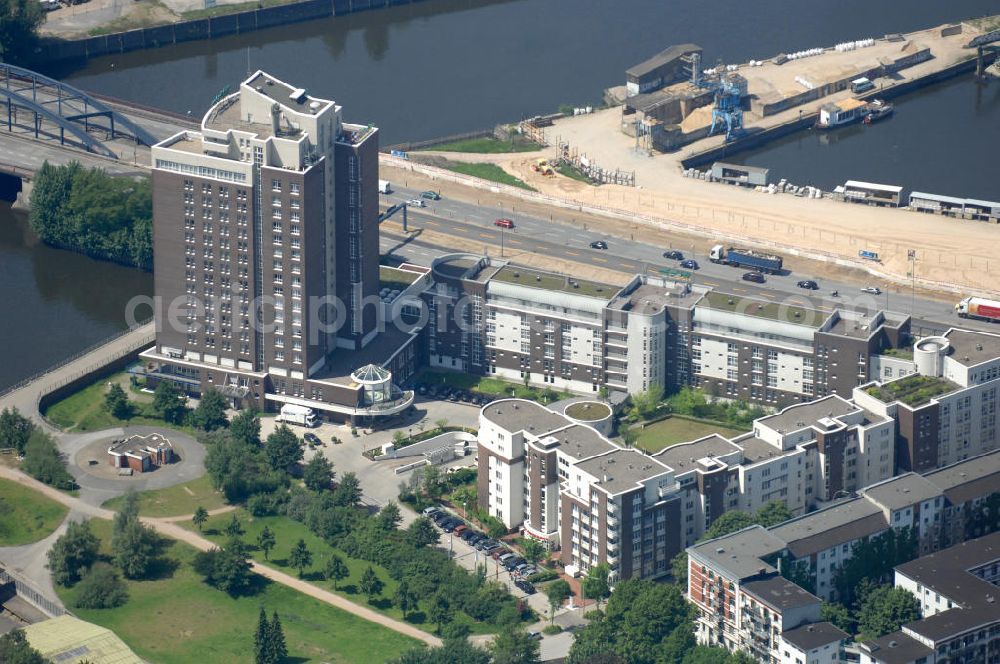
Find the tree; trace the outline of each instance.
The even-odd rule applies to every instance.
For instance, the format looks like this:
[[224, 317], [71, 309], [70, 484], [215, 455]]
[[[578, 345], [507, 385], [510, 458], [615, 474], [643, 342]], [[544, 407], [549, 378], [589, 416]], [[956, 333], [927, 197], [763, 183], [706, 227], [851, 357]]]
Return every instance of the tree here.
[[245, 533], [245, 529], [243, 527], [236, 514], [234, 513], [223, 531], [231, 538], [236, 538], [240, 537]]
[[245, 409], [236, 414], [230, 423], [229, 430], [233, 440], [248, 446], [256, 447], [261, 444], [260, 434], [261, 428], [260, 420], [257, 412], [252, 409]]
[[374, 597], [381, 594], [385, 584], [377, 576], [373, 568], [369, 565], [364, 572], [360, 580], [359, 586], [362, 592], [366, 597], [370, 604]]
[[609, 579], [610, 569], [607, 563], [602, 563], [591, 568], [586, 576], [581, 583], [581, 589], [584, 597], [596, 600], [599, 602], [610, 595], [610, 590]]
[[10, 409], [4, 408], [0, 415], [0, 449], [9, 448], [15, 449], [19, 455], [23, 455], [28, 441], [36, 426], [15, 408]]
[[269, 664], [280, 664], [285, 661], [288, 655], [287, 648], [282, 626], [277, 612], [273, 612], [271, 621], [268, 632], [268, 645], [267, 652]]
[[623, 662], [649, 664], [656, 662], [679, 662], [684, 652], [695, 646], [693, 635], [694, 613], [677, 586], [636, 579], [618, 581], [602, 615], [575, 633], [575, 639], [568, 657], [569, 664], [580, 664], [592, 656], [611, 653]]
[[393, 600], [402, 613], [405, 621], [409, 612], [417, 607], [418, 603], [416, 595], [410, 588], [405, 578], [400, 581], [395, 594]]
[[306, 463], [303, 474], [303, 481], [306, 487], [317, 492], [325, 491], [331, 489], [331, 482], [333, 475], [333, 465], [321, 452], [315, 455]]
[[821, 606], [821, 616], [822, 620], [830, 622], [839, 628], [850, 634], [856, 634], [856, 623], [853, 616], [846, 606], [842, 604], [834, 602], [823, 602]]
[[270, 636], [270, 627], [264, 607], [262, 606], [259, 614], [257, 627], [254, 636], [254, 664], [270, 664], [269, 654]]
[[298, 570], [299, 577], [301, 579], [305, 568], [312, 565], [312, 554], [308, 549], [303, 539], [300, 538], [290, 552], [289, 561], [290, 565]]
[[756, 524], [756, 520], [754, 515], [736, 510], [732, 510], [724, 513], [714, 521], [699, 541], [709, 540], [729, 534]]
[[520, 541], [520, 546], [523, 557], [532, 564], [536, 564], [546, 556], [547, 552], [545, 546], [536, 540], [530, 538], [526, 538]]
[[77, 485], [73, 477], [67, 470], [61, 454], [53, 438], [48, 433], [36, 428], [31, 434], [25, 446], [24, 459], [21, 465], [22, 470], [43, 483], [65, 490], [75, 489]]
[[158, 540], [154, 530], [137, 520], [133, 519], [124, 524], [120, 530], [116, 528], [112, 538], [111, 546], [113, 553], [113, 562], [122, 572], [127, 579], [140, 579], [146, 577], [155, 561], [158, 545]]
[[412, 543], [415, 547], [420, 548], [435, 544], [440, 541], [440, 536], [432, 521], [426, 517], [417, 517], [410, 525], [407, 529], [407, 540]]
[[192, 522], [198, 529], [201, 533], [204, 524], [207, 522], [209, 516], [207, 511], [204, 507], [199, 505], [193, 514], [192, 518]]
[[96, 561], [100, 543], [97, 537], [91, 531], [89, 521], [69, 523], [66, 532], [59, 537], [48, 554], [48, 567], [55, 582], [60, 585], [71, 586], [81, 579], [83, 574]]
[[770, 527], [791, 519], [793, 515], [785, 503], [778, 500], [772, 500], [759, 508], [757, 512], [757, 523], [764, 527]]
[[649, 389], [635, 393], [631, 395], [632, 409], [632, 413], [639, 418], [646, 418], [653, 414], [659, 406], [663, 400], [664, 394], [663, 387], [657, 384], [652, 384]]
[[449, 420], [446, 418], [440, 418], [435, 421], [435, 425], [438, 430], [442, 430], [446, 428], [448, 424]]
[[333, 496], [334, 502], [337, 506], [346, 507], [351, 507], [356, 506], [362, 496], [360, 484], [354, 472], [348, 472], [343, 475], [340, 482], [334, 492]]
[[620, 427], [620, 436], [625, 447], [630, 448], [634, 447], [639, 437], [640, 431], [638, 427], [630, 427], [623, 424]]
[[269, 552], [273, 549], [276, 544], [276, 538], [273, 532], [265, 525], [258, 535], [257, 540], [257, 547], [264, 552], [265, 560], [269, 560]]
[[550, 608], [550, 624], [554, 622], [554, 616], [555, 612], [562, 604], [566, 600], [573, 596], [572, 590], [567, 581], [563, 579], [558, 579], [548, 585], [545, 589], [545, 593], [548, 599]]
[[342, 558], [334, 553], [327, 561], [324, 571], [324, 577], [328, 580], [333, 581], [334, 589], [336, 590], [339, 582], [349, 577], [349, 569]]
[[186, 405], [186, 397], [177, 388], [174, 383], [168, 380], [160, 380], [155, 387], [152, 407], [154, 412], [166, 422], [176, 424], [182, 421], [187, 410]]
[[300, 461], [304, 455], [303, 443], [290, 428], [283, 424], [277, 427], [273, 433], [267, 437], [264, 448], [265, 454], [272, 468], [278, 471], [286, 471], [292, 466]]
[[436, 625], [437, 633], [441, 634], [443, 627], [453, 619], [453, 611], [449, 602], [443, 594], [439, 592], [432, 598], [428, 613], [429, 620]]
[[112, 567], [102, 564], [98, 564], [91, 568], [89, 572], [80, 581], [74, 600], [74, 606], [78, 608], [95, 609], [105, 609], [114, 608], [125, 604], [128, 599], [128, 592], [126, 584]]
[[394, 445], [397, 449], [403, 446], [404, 441], [407, 439], [406, 435], [401, 430], [397, 430], [393, 433], [392, 440]]
[[224, 428], [229, 424], [226, 414], [228, 404], [224, 396], [214, 388], [208, 388], [203, 391], [198, 405], [193, 412], [191, 418], [192, 425], [204, 431], [211, 431]]
[[530, 638], [523, 630], [509, 626], [501, 630], [487, 648], [493, 659], [493, 664], [537, 664], [540, 660], [540, 646], [537, 640]]
[[422, 480], [424, 493], [432, 500], [438, 499], [443, 493], [445, 488], [441, 480], [440, 470], [435, 466], [425, 466]]
[[858, 628], [859, 632], [865, 639], [874, 639], [900, 629], [902, 624], [920, 619], [920, 606], [918, 601], [907, 589], [899, 587], [880, 586], [865, 590], [863, 595], [859, 595]]
[[688, 575], [689, 561], [686, 551], [680, 551], [671, 561], [671, 574], [675, 583], [686, 590], [688, 582]]
[[37, 41], [37, 30], [44, 21], [45, 16], [40, 3], [29, 0], [0, 0], [0, 61], [23, 64], [25, 60], [29, 58]]
[[7, 664], [49, 664], [49, 660], [45, 659], [40, 653], [31, 646], [24, 634], [23, 630], [18, 629], [0, 636], [0, 662]]
[[243, 593], [250, 587], [252, 576], [251, 565], [247, 557], [244, 545], [237, 539], [230, 539], [222, 550], [218, 548], [196, 554], [193, 564], [196, 571], [204, 578], [206, 582], [235, 597]]
[[391, 660], [390, 664], [491, 664], [491, 658], [489, 653], [471, 644], [466, 639], [445, 639], [444, 645], [433, 648], [418, 647], [406, 652], [397, 659]]
[[128, 419], [131, 415], [131, 405], [123, 388], [117, 383], [113, 383], [106, 394], [104, 405], [106, 410], [114, 417], [118, 419]]
[[917, 553], [917, 537], [915, 529], [908, 527], [898, 529], [892, 528], [879, 535], [863, 539], [852, 546], [851, 557], [844, 561], [836, 571], [833, 581], [839, 599], [851, 609], [857, 609], [857, 601], [862, 594], [858, 591], [865, 586], [865, 581], [879, 582], [891, 578], [893, 568], [916, 557]]
[[381, 508], [376, 518], [376, 524], [378, 528], [384, 532], [389, 532], [396, 529], [402, 518], [399, 507], [394, 502], [389, 502]]

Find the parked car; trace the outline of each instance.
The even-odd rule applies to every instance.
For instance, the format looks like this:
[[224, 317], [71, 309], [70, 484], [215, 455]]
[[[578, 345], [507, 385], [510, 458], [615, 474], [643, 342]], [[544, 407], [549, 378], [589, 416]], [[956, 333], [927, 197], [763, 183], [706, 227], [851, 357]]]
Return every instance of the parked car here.
[[513, 555], [510, 550], [503, 546], [502, 546], [491, 552], [491, 557], [492, 557], [499, 562], [502, 557], [506, 555]]
[[797, 282], [797, 287], [810, 290], [814, 290], [818, 289], [818, 285], [816, 281], [812, 280], [802, 280]]
[[879, 287], [868, 286], [859, 289], [864, 293], [875, 295], [880, 295], [882, 292]]
[[451, 520], [445, 520], [440, 526], [445, 533], [453, 533], [455, 529], [460, 525]]
[[421, 198], [436, 201], [442, 199], [439, 193], [432, 190], [428, 190], [421, 193]]
[[435, 514], [440, 512], [439, 508], [435, 506], [425, 508], [422, 512], [422, 516], [429, 517]]
[[526, 636], [530, 640], [538, 640], [542, 639], [542, 635], [541, 633], [536, 631], [531, 631], [533, 632], [528, 632]]
[[455, 534], [461, 536], [462, 533], [468, 530], [468, 526], [464, 522], [455, 526], [454, 531]]
[[604, 250], [608, 250], [608, 244], [602, 240], [597, 240], [599, 241], [594, 241], [590, 243], [589, 247], [593, 249]]
[[534, 594], [537, 592], [534, 586], [529, 582], [525, 580], [517, 580], [513, 583], [518, 589], [522, 590], [525, 594], [530, 595]]
[[515, 570], [518, 566], [526, 562], [524, 559], [518, 556], [513, 557], [508, 559], [502, 563], [507, 570], [511, 571]]
[[747, 272], [742, 275], [742, 280], [750, 282], [764, 284], [766, 280], [762, 273], [755, 272]]
[[691, 270], [699, 270], [699, 265], [696, 260], [688, 259], [681, 262], [680, 265], [683, 268]]
[[683, 252], [676, 250], [670, 250], [663, 253], [663, 257], [667, 259], [680, 261], [684, 259]]
[[424, 200], [417, 198], [419, 199], [411, 199], [406, 201], [407, 206], [422, 208], [426, 207]]
[[514, 223], [511, 219], [507, 218], [499, 218], [494, 221], [494, 225], [503, 228], [510, 229], [514, 228]]
[[308, 432], [303, 435], [304, 440], [311, 445], [322, 445], [322, 443], [318, 436], [310, 432]]

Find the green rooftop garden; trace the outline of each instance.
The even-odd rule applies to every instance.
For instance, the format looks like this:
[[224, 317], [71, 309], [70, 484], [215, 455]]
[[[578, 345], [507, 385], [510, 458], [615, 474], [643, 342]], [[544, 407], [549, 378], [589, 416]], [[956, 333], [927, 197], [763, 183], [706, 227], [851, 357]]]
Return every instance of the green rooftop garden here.
[[711, 291], [705, 295], [704, 301], [713, 309], [733, 312], [779, 321], [812, 326], [819, 326], [827, 316], [821, 312], [803, 307], [742, 297], [715, 291]]
[[420, 275], [416, 273], [382, 265], [379, 269], [379, 274], [380, 288], [388, 288], [402, 291], [414, 282]]
[[913, 355], [912, 348], [908, 347], [906, 348], [892, 348], [881, 351], [881, 354], [887, 357], [909, 360], [913, 360]]
[[912, 374], [903, 378], [877, 386], [873, 386], [866, 389], [866, 393], [886, 403], [890, 403], [897, 400], [911, 407], [917, 407], [925, 404], [934, 397], [953, 391], [958, 386], [942, 378]]
[[516, 266], [506, 266], [493, 277], [493, 281], [511, 283], [545, 290], [577, 294], [585, 296], [605, 298], [609, 299], [620, 289], [611, 285], [577, 279], [566, 276], [561, 276]]
[[607, 405], [602, 403], [589, 401], [575, 403], [566, 408], [565, 413], [568, 416], [579, 421], [595, 421], [603, 419], [611, 414], [611, 410]]

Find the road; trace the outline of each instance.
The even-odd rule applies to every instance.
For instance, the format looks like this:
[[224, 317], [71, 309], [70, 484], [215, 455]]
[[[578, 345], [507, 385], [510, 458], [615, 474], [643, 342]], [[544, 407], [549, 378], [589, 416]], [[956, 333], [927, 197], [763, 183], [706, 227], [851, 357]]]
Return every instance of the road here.
[[[997, 332], [996, 326], [976, 321], [958, 319], [953, 312], [954, 302], [931, 299], [909, 291], [893, 292], [883, 283], [860, 283], [843, 280], [821, 280], [809, 274], [768, 275], [766, 285], [758, 285], [740, 280], [744, 270], [709, 262], [707, 254], [710, 242], [706, 240], [702, 245], [680, 244], [664, 247], [634, 238], [627, 239], [588, 230], [585, 223], [583, 228], [517, 213], [508, 207], [482, 206], [457, 200], [424, 201], [426, 208], [409, 208], [409, 230], [425, 229], [469, 241], [479, 241], [495, 256], [502, 244], [504, 254], [528, 252], [628, 274], [642, 273], [657, 274], [662, 267], [679, 268], [679, 261], [663, 259], [662, 253], [668, 249], [682, 250], [684, 257], [696, 260], [700, 268], [694, 272], [693, 282], [738, 295], [810, 306], [829, 313], [838, 308], [869, 312], [887, 310], [911, 315], [919, 325], [944, 329], [952, 325]], [[402, 234], [382, 229], [382, 249], [421, 264], [429, 264], [433, 258], [454, 251], [414, 239], [405, 243]], [[420, 197], [420, 190], [396, 187], [391, 194], [380, 196], [387, 205]], [[819, 284], [817, 292], [797, 288], [797, 281], [814, 278]], [[512, 218], [516, 226], [504, 231], [493, 224], [498, 217]], [[860, 288], [866, 285], [879, 286], [884, 292], [878, 296], [861, 293]], [[589, 244], [602, 239], [609, 245], [607, 250], [591, 249]], [[831, 291], [839, 291], [839, 297], [831, 297]]]

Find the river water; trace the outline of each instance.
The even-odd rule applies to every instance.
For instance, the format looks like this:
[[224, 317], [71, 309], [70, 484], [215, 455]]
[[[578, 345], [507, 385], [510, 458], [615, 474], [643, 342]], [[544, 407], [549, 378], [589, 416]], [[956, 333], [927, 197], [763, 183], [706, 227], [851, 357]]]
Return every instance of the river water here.
[[[656, 0], [432, 0], [414, 5], [280, 27], [259, 32], [101, 58], [73, 66], [52, 67], [48, 72], [80, 87], [150, 105], [200, 116], [218, 91], [241, 80], [249, 69], [261, 68], [342, 104], [347, 121], [378, 124], [385, 144], [475, 130], [557, 109], [561, 104], [584, 105], [599, 102], [603, 88], [623, 83], [625, 69], [673, 43], [695, 42], [705, 49], [706, 62], [739, 61], [892, 32], [901, 32], [995, 12], [997, 0], [910, 0], [904, 3], [845, 0], [836, 4], [780, 0], [735, 3]], [[854, 177], [898, 183], [943, 193], [998, 198], [989, 138], [997, 132], [996, 85], [981, 92], [967, 79], [916, 95], [899, 104], [897, 117], [856, 138], [850, 129], [823, 139], [810, 135], [796, 136], [744, 156], [802, 183], [827, 184]], [[0, 290], [17, 314], [0, 322], [0, 389], [124, 327], [124, 305], [130, 295], [151, 292], [150, 275], [34, 245], [21, 220], [0, 206]]]

